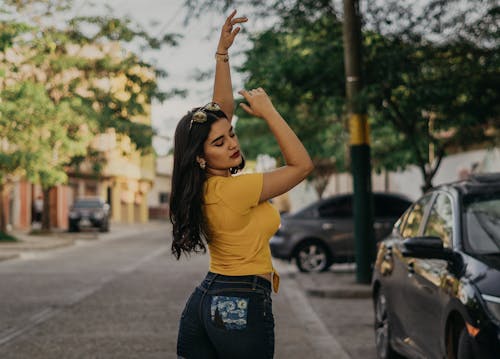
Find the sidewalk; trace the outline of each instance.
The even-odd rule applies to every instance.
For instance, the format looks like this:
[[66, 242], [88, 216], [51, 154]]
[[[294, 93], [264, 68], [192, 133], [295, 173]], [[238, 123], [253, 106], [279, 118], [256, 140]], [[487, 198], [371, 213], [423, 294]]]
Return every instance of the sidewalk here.
[[[300, 273], [295, 265], [284, 261], [274, 260], [275, 266], [281, 276], [284, 296], [291, 298], [290, 291], [300, 293], [305, 299], [311, 312], [300, 313], [302, 305], [293, 300], [288, 304], [290, 312], [294, 313], [302, 324], [294, 335], [296, 348], [306, 345], [306, 341], [296, 340], [305, 336], [309, 341], [317, 339], [321, 343], [316, 343], [315, 347], [326, 353], [325, 358], [353, 358], [376, 359], [376, 354], [373, 324], [373, 308], [370, 285], [357, 284], [355, 278], [355, 268], [353, 264], [341, 264], [332, 266], [329, 271], [322, 273]], [[277, 356], [277, 358], [285, 357], [294, 358], [293, 349], [288, 356]], [[289, 325], [286, 320], [280, 319], [282, 325]], [[317, 322], [309, 326], [311, 320]], [[314, 349], [309, 353], [317, 353]], [[281, 292], [276, 298], [280, 297]]]
[[49, 235], [35, 234], [29, 234], [29, 230], [22, 231], [16, 230], [9, 233], [18, 239], [18, 242], [0, 242], [0, 261], [19, 258], [25, 253], [34, 252], [40, 252], [55, 249], [72, 245], [77, 241], [82, 240], [95, 240], [99, 239], [110, 240], [117, 239], [123, 236], [130, 236], [147, 232], [152, 231], [165, 224], [163, 222], [152, 221], [142, 224], [125, 224], [119, 223], [111, 224], [110, 232], [99, 232], [95, 230], [90, 230], [79, 232], [75, 232], [55, 231]]

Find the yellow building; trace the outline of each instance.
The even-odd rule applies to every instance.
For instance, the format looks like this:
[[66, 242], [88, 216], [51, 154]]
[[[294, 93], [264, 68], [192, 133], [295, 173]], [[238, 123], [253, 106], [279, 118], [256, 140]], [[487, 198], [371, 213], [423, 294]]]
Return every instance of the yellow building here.
[[131, 223], [143, 223], [148, 221], [148, 211], [147, 198], [155, 177], [154, 154], [142, 155], [136, 150], [127, 136], [116, 134], [115, 129], [109, 129], [106, 133], [96, 136], [93, 142], [93, 147], [105, 156], [106, 163], [101, 173], [97, 176], [93, 173], [92, 164], [88, 161], [82, 164], [78, 172], [68, 173], [70, 190], [69, 199], [69, 206], [76, 198], [96, 196], [102, 198], [111, 205], [112, 222]]

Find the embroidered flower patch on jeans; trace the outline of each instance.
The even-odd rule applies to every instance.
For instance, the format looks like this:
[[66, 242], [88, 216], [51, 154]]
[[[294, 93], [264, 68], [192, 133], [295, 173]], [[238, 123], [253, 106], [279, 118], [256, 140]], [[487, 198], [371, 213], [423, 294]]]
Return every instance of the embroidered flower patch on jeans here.
[[211, 318], [213, 323], [218, 327], [230, 330], [242, 330], [246, 328], [247, 323], [248, 305], [249, 299], [247, 298], [222, 296], [213, 296], [211, 303]]

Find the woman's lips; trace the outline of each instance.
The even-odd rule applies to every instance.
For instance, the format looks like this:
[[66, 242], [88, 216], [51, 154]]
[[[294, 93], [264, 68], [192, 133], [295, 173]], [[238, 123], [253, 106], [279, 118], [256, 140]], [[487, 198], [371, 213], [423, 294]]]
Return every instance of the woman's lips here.
[[229, 156], [232, 158], [238, 158], [240, 155], [240, 151], [235, 152], [233, 155]]

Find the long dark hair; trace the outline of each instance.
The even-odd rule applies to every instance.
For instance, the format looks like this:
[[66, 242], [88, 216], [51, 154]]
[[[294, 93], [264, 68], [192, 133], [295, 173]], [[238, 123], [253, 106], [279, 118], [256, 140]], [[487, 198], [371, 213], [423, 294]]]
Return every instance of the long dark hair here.
[[[177, 126], [174, 139], [174, 160], [170, 201], [170, 220], [173, 226], [172, 253], [178, 260], [182, 253], [188, 254], [192, 252], [206, 252], [205, 242], [209, 241], [209, 229], [203, 214], [203, 197], [204, 183], [207, 178], [205, 170], [201, 169], [197, 161], [197, 156], [203, 157], [203, 149], [204, 143], [208, 137], [212, 124], [220, 118], [228, 118], [222, 110], [216, 111], [203, 110], [207, 116], [207, 121], [203, 123], [192, 122], [192, 116], [199, 108], [195, 108], [183, 117]], [[243, 168], [244, 159], [238, 169], [231, 169], [231, 173], [235, 173], [239, 169]]]

